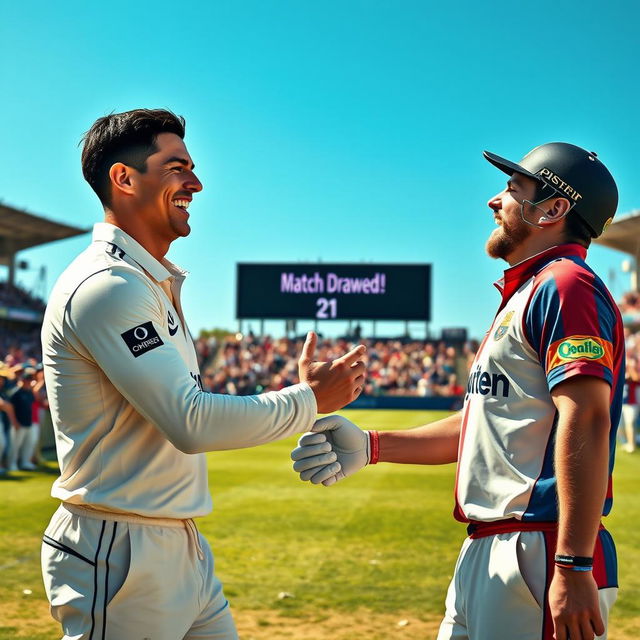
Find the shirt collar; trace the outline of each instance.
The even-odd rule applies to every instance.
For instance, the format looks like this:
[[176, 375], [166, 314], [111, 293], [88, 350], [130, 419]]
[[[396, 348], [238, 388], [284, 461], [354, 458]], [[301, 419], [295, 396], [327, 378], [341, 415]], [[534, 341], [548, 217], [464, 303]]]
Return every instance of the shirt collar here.
[[574, 256], [578, 257], [582, 260], [586, 260], [587, 250], [581, 245], [574, 243], [569, 243], [551, 247], [505, 270], [502, 278], [494, 283], [502, 295], [503, 302], [509, 299], [520, 287], [523, 283], [549, 263], [559, 258]]
[[133, 238], [117, 226], [104, 222], [94, 224], [92, 238], [93, 242], [99, 241], [103, 241], [111, 243], [121, 249], [136, 262], [158, 282], [161, 282], [171, 277], [176, 277], [182, 279], [186, 276], [186, 272], [165, 258], [160, 262], [153, 257], [148, 251]]

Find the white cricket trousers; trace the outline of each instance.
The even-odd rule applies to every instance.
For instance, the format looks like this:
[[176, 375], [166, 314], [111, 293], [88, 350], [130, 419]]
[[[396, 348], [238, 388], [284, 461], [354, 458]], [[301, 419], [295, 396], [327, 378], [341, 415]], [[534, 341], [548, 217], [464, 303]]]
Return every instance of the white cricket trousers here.
[[[31, 463], [34, 449], [33, 440], [34, 437], [33, 426], [27, 427], [22, 426], [17, 429], [12, 427], [11, 432], [9, 459], [8, 465], [10, 470], [15, 470], [22, 467], [28, 467]], [[36, 434], [39, 435], [39, 428]]]
[[[553, 624], [547, 603], [547, 590], [553, 576], [556, 533], [537, 531], [513, 531], [474, 539], [470, 537], [463, 543], [446, 598], [446, 611], [436, 640], [553, 640]], [[606, 629], [609, 612], [617, 596], [617, 564], [614, 544], [608, 531], [600, 529], [596, 545], [593, 576], [598, 586], [601, 613]], [[606, 640], [607, 631], [597, 639]]]
[[44, 584], [53, 617], [62, 624], [63, 640], [237, 640], [238, 636], [221, 584], [215, 575], [213, 555], [206, 540], [197, 530], [192, 520], [160, 519], [101, 512], [63, 503], [54, 514], [44, 534], [41, 555]]

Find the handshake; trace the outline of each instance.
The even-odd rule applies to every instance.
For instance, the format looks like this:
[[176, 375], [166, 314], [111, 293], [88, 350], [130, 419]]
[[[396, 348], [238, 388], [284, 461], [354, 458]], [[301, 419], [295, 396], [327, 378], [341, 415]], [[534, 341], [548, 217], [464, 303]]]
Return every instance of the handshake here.
[[376, 464], [378, 456], [378, 435], [376, 431], [364, 431], [342, 416], [332, 415], [317, 420], [311, 431], [304, 434], [299, 440], [297, 448], [292, 451], [291, 457], [294, 462], [293, 467], [303, 481], [329, 486], [344, 478], [353, 474], [368, 464]]
[[[311, 431], [302, 436], [291, 456], [294, 461], [294, 470], [299, 473], [302, 480], [329, 486], [369, 464], [377, 462], [377, 432], [363, 431], [347, 419], [337, 415], [331, 415], [316, 421]], [[366, 351], [362, 344], [333, 362], [314, 362], [317, 339], [315, 332], [309, 332], [298, 363], [300, 380], [307, 383], [315, 394], [319, 413], [328, 413], [339, 409], [359, 395], [364, 384], [365, 366], [361, 359]]]

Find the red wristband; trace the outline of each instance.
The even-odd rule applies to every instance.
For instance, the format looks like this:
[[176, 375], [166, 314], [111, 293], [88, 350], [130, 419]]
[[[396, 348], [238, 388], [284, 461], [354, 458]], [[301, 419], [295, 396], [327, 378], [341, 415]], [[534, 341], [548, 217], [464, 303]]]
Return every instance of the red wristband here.
[[368, 432], [369, 436], [370, 452], [370, 457], [369, 464], [377, 464], [379, 460], [379, 436], [378, 431], [373, 430]]

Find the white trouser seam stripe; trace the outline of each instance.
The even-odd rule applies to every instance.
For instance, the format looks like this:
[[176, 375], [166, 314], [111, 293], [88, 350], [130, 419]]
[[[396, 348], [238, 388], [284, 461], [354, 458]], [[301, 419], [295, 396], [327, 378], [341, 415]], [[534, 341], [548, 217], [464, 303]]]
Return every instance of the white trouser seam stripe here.
[[109, 567], [109, 563], [108, 563], [111, 551], [114, 543], [116, 532], [117, 522], [113, 522], [113, 530], [111, 539], [105, 560], [106, 569], [105, 574], [104, 604], [103, 611], [103, 619], [102, 640], [105, 640], [106, 632], [107, 607], [108, 589]]
[[93, 600], [91, 610], [91, 618], [92, 622], [89, 640], [93, 640], [93, 634], [95, 626], [95, 609], [97, 597], [98, 581], [98, 574], [97, 576], [98, 568], [97, 564], [98, 562], [98, 555], [100, 551], [104, 532], [106, 524], [106, 520], [103, 520], [99, 539], [94, 561], [94, 589]]

